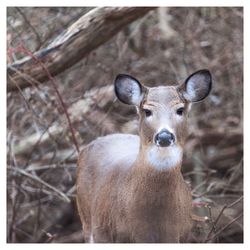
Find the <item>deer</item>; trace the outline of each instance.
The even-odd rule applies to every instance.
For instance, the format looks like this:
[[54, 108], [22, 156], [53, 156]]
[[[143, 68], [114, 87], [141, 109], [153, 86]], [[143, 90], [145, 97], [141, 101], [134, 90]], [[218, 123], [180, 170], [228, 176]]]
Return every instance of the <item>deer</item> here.
[[188, 134], [188, 116], [192, 104], [201, 101], [209, 95], [212, 85], [211, 73], [206, 68], [192, 73], [181, 85], [168, 85], [153, 87], [147, 87], [139, 82], [136, 78], [126, 74], [118, 74], [114, 81], [114, 91], [116, 96], [122, 103], [136, 107], [139, 117], [139, 130], [138, 135], [128, 134], [110, 134], [96, 139], [85, 146], [79, 155], [77, 166], [76, 197], [77, 207], [82, 224], [84, 241], [88, 243], [176, 243], [187, 242], [192, 226], [192, 203], [191, 188], [184, 179], [181, 171], [184, 145]]

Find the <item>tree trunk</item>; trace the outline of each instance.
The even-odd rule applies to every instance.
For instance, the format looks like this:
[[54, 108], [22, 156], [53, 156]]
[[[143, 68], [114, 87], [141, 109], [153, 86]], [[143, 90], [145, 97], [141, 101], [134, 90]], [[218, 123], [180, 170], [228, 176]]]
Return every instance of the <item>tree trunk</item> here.
[[53, 77], [54, 76], [62, 72], [82, 59], [90, 52], [107, 41], [120, 31], [124, 27], [138, 18], [144, 15], [153, 8], [145, 7], [98, 7], [90, 11], [79, 19], [60, 35], [46, 48], [34, 53], [34, 58], [27, 57], [17, 61], [10, 65], [8, 65], [7, 72], [8, 73], [7, 92], [17, 90], [16, 84], [21, 89], [31, 86], [31, 82], [43, 82], [49, 79], [46, 72], [39, 63], [33, 62], [36, 57], [44, 63]]

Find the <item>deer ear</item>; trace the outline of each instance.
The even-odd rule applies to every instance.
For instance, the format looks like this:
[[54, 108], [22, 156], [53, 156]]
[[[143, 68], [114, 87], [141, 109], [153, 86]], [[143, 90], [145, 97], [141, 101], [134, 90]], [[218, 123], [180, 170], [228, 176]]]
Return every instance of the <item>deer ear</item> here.
[[190, 75], [186, 80], [183, 86], [181, 86], [180, 91], [182, 95], [187, 101], [192, 102], [197, 102], [202, 100], [207, 97], [211, 89], [212, 85], [212, 78], [210, 72], [207, 70], [203, 69], [196, 72]]
[[126, 104], [139, 106], [143, 98], [146, 89], [143, 85], [142, 86], [138, 80], [131, 76], [123, 74], [119, 74], [116, 78], [114, 83], [115, 87], [115, 92], [118, 99], [122, 102]]

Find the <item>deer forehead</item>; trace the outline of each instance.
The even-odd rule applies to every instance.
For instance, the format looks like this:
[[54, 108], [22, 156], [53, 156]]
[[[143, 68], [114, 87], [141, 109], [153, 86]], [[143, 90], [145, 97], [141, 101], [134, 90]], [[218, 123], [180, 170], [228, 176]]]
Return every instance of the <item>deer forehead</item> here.
[[156, 105], [154, 106], [161, 105], [165, 105], [169, 107], [171, 107], [183, 102], [179, 95], [179, 94], [176, 87], [174, 86], [161, 86], [159, 87], [154, 87], [149, 89], [148, 93], [144, 102], [145, 105]]

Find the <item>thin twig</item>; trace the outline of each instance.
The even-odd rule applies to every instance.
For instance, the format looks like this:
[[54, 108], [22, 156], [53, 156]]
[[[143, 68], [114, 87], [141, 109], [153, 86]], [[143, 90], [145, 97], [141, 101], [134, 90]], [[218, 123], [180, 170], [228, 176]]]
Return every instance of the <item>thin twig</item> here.
[[212, 226], [212, 230], [215, 234], [216, 232], [216, 224], [213, 219], [212, 216], [212, 211], [210, 210], [212, 210], [211, 206], [207, 206], [209, 211], [209, 216]]
[[243, 196], [242, 196], [235, 201], [227, 206], [227, 208], [231, 208], [232, 207], [238, 203], [243, 199]]
[[205, 242], [211, 241], [215, 238], [217, 237], [224, 231], [232, 224], [237, 221], [237, 220], [243, 216], [243, 213], [242, 213], [239, 215], [223, 227], [215, 234], [214, 234], [212, 238], [210, 238]]
[[230, 208], [234, 206], [238, 203], [243, 199], [243, 196], [242, 196], [230, 204], [228, 205], [224, 205], [219, 214], [214, 222], [212, 227], [207, 236], [205, 241], [203, 242], [207, 242], [211, 240], [211, 238], [210, 240], [212, 234], [214, 230], [214, 228], [218, 223], [218, 222], [221, 217], [223, 213], [226, 208]]
[[[16, 68], [11, 66], [10, 65], [10, 69], [16, 73], [16, 74], [20, 76], [26, 81], [33, 87], [37, 89], [38, 90], [42, 91], [39, 85], [40, 85], [40, 82], [34, 78], [22, 72]], [[19, 52], [20, 50], [9, 48], [8, 51], [10, 53], [14, 53], [15, 51]], [[11, 80], [14, 79], [10, 74], [8, 74], [8, 78], [9, 76]], [[15, 85], [17, 84], [16, 82]]]
[[37, 165], [39, 164], [35, 165], [36, 164], [32, 165], [28, 166], [26, 169], [27, 172], [33, 171], [37, 171], [50, 169], [67, 168], [71, 168], [75, 169], [76, 168], [76, 164], [59, 164], [55, 163], [57, 164], [51, 164], [41, 165]]
[[22, 48], [22, 52], [23, 51], [28, 55], [31, 57], [40, 64], [43, 69], [46, 73], [48, 77], [51, 82], [56, 93], [61, 104], [67, 119], [70, 130], [72, 135], [72, 139], [78, 153], [80, 152], [79, 147], [77, 142], [72, 124], [69, 116], [65, 102], [64, 102], [62, 97], [56, 85], [55, 79], [52, 76], [50, 72], [44, 63], [30, 51], [25, 48]]
[[42, 41], [38, 33], [31, 23], [29, 21], [26, 16], [19, 7], [16, 7], [16, 9], [22, 17], [27, 24], [31, 29], [36, 36], [38, 42], [38, 46], [37, 46], [36, 50], [40, 48], [42, 44]]
[[8, 169], [14, 171], [18, 172], [23, 175], [30, 178], [31, 179], [39, 183], [52, 190], [60, 196], [58, 197], [62, 197], [64, 201], [69, 202], [70, 202], [70, 199], [62, 192], [53, 186], [44, 181], [37, 176], [35, 176], [26, 172], [26, 171], [21, 169], [17, 167], [8, 167]]

